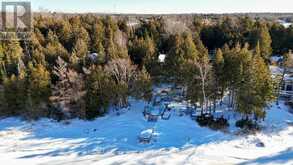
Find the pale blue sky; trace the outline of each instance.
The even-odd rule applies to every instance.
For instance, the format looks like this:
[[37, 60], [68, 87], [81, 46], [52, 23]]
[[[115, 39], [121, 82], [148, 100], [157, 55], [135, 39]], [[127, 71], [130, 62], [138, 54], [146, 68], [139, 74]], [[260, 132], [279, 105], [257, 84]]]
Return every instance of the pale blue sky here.
[[220, 13], [243, 12], [293, 12], [293, 0], [31, 0], [32, 4], [34, 10], [39, 10], [41, 6], [41, 8], [48, 9], [52, 11], [75, 12], [96, 12], [119, 13], [153, 13], [157, 14], [164, 13]]

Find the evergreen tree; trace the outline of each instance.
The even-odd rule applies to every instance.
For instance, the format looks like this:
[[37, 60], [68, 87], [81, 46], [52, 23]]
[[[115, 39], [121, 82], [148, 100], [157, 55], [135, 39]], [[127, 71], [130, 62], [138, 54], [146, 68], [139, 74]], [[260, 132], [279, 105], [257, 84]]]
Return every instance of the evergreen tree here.
[[194, 18], [192, 23], [193, 27], [192, 25], [192, 31], [197, 32], [195, 33], [200, 33], [203, 27], [203, 19], [200, 17], [195, 16], [195, 18]]
[[6, 76], [5, 63], [4, 58], [5, 60], [5, 58], [3, 46], [3, 43], [0, 43], [0, 81], [1, 83]]
[[53, 67], [58, 57], [59, 56], [63, 58], [67, 61], [69, 60], [68, 52], [67, 51], [59, 41], [57, 36], [53, 31], [49, 31], [47, 38], [47, 42], [48, 42], [45, 48], [45, 53], [46, 61]]
[[196, 48], [198, 51], [199, 55], [206, 55], [208, 54], [208, 50], [204, 45], [202, 42], [200, 37], [198, 33], [194, 33], [193, 35], [193, 39], [195, 46], [196, 44]]
[[72, 37], [73, 39], [72, 28], [72, 27], [69, 21], [67, 20], [69, 19], [64, 19], [61, 24], [62, 25], [59, 33], [58, 34], [60, 41], [64, 47], [68, 51], [70, 51], [73, 46]]
[[38, 63], [35, 67], [31, 62], [29, 65], [29, 74], [27, 80], [28, 78], [27, 96], [26, 111], [25, 115], [27, 118], [34, 119], [41, 117], [39, 116], [44, 116], [48, 115], [48, 107], [47, 105], [49, 101], [50, 91], [51, 93], [50, 86], [50, 82], [51, 84], [50, 78], [50, 74], [46, 69], [45, 67]]
[[215, 100], [215, 89], [216, 85], [212, 83], [214, 83], [214, 79], [213, 68], [210, 62], [210, 60], [207, 49], [204, 46], [198, 35], [195, 32], [194, 37], [194, 41], [196, 50], [194, 54], [194, 58], [189, 59], [185, 65], [186, 70], [185, 71], [183, 75], [185, 81], [187, 85], [187, 98], [191, 99], [192, 103], [194, 103], [199, 102], [201, 106], [201, 113], [207, 113], [208, 111], [208, 106], [210, 105], [211, 101], [211, 100]]
[[137, 73], [137, 77], [134, 83], [131, 87], [130, 91], [131, 95], [138, 99], [142, 99], [147, 101], [150, 102], [152, 98], [152, 86], [151, 77], [149, 73], [144, 68], [139, 72]]
[[30, 60], [34, 63], [39, 64], [46, 65], [46, 61], [44, 51], [44, 49], [39, 41], [38, 37], [37, 36], [38, 33], [33, 33], [30, 38], [30, 53], [31, 57], [29, 58], [32, 58], [28, 60]]
[[153, 63], [157, 60], [156, 55], [156, 50], [154, 42], [151, 38], [147, 36], [144, 40], [144, 38], [135, 38], [133, 42], [130, 42], [130, 48], [129, 52], [131, 57], [135, 64], [138, 64], [140, 68], [146, 67], [149, 71], [151, 68]]
[[9, 75], [9, 76], [13, 74], [18, 75], [19, 73], [19, 66], [23, 56], [23, 50], [15, 34], [12, 34], [11, 39], [4, 41], [3, 47], [4, 51], [3, 49], [4, 56], [3, 57], [4, 69], [7, 75]]
[[253, 115], [256, 121], [261, 118], [263, 119], [265, 117], [265, 113], [264, 109], [267, 105], [273, 98], [273, 85], [270, 72], [262, 57], [260, 53], [257, 49], [256, 53], [250, 61], [247, 68], [243, 72], [243, 82], [239, 89], [237, 99], [237, 110], [242, 113], [248, 118], [249, 116]]
[[235, 108], [236, 102], [235, 98], [236, 96], [238, 87], [243, 83], [243, 71], [247, 70], [248, 65], [251, 58], [252, 58], [252, 54], [251, 53], [248, 49], [248, 45], [244, 46], [242, 49], [238, 43], [234, 48], [230, 49], [226, 47], [226, 48], [222, 49], [225, 51], [223, 52], [224, 58], [224, 74], [223, 78], [224, 80], [224, 84], [228, 86], [227, 87], [229, 91], [229, 105], [233, 108]]
[[4, 93], [4, 101], [2, 105], [4, 106], [2, 114], [6, 116], [23, 115], [25, 112], [26, 103], [27, 99], [27, 85], [26, 76], [25, 72], [21, 70], [17, 76], [14, 75], [14, 74], [9, 77], [5, 77], [3, 83], [4, 89], [3, 93]]
[[88, 49], [87, 42], [83, 41], [85, 40], [79, 39], [76, 42], [75, 46], [74, 44], [73, 52], [75, 53], [76, 57], [80, 58], [81, 60], [85, 60], [85, 58], [88, 54]]
[[115, 89], [113, 88], [115, 84], [115, 82], [111, 79], [110, 75], [106, 74], [101, 67], [92, 67], [90, 70], [89, 74], [87, 74], [87, 76], [85, 85], [86, 89], [85, 101], [86, 105], [86, 118], [89, 119], [93, 119], [98, 116], [100, 116], [107, 112], [107, 111], [109, 107], [113, 101]]
[[127, 50], [123, 48], [122, 44], [119, 45], [119, 41], [123, 40], [123, 36], [118, 29], [116, 22], [113, 21], [111, 17], [106, 17], [104, 21], [105, 29], [105, 39], [106, 37], [105, 44], [105, 48], [106, 56], [105, 61], [108, 62], [113, 59], [120, 58], [124, 58], [128, 56], [127, 54]]
[[98, 61], [103, 61], [103, 60], [105, 57], [105, 51], [104, 46], [103, 44], [105, 39], [104, 36], [104, 31], [105, 31], [103, 23], [99, 20], [98, 21], [98, 22], [93, 25], [93, 29], [92, 32], [93, 30], [92, 41], [92, 50], [90, 51], [97, 53], [101, 58], [102, 59]]
[[224, 77], [225, 72], [224, 71], [224, 60], [223, 53], [221, 49], [217, 49], [215, 59], [213, 67], [214, 68], [215, 84], [216, 84], [215, 91], [220, 97], [221, 98], [225, 97], [224, 96], [224, 92], [226, 87]]
[[186, 63], [189, 61], [196, 61], [199, 55], [199, 53], [193, 41], [192, 37], [190, 33], [184, 33], [183, 35], [179, 35], [177, 34], [171, 37], [171, 48], [166, 59], [166, 68], [168, 68], [169, 74], [177, 79], [176, 81], [180, 82], [184, 82], [184, 78], [187, 73], [186, 68], [187, 67]]
[[260, 23], [260, 24], [257, 31], [257, 40], [255, 41], [259, 42], [262, 59], [263, 57], [267, 63], [272, 53], [272, 47], [271, 49], [272, 40], [268, 29], [266, 24]]
[[271, 27], [270, 29], [270, 33], [272, 41], [272, 49], [274, 54], [282, 54], [286, 52], [288, 47], [287, 46], [286, 39], [288, 36], [286, 28], [282, 25], [278, 23], [274, 23]]
[[78, 27], [80, 26], [73, 28], [73, 40], [72, 42], [74, 43], [72, 48], [71, 51], [71, 52], [75, 51], [76, 55], [80, 58], [83, 59], [87, 56], [88, 52], [88, 48], [89, 40], [88, 32], [82, 27]]

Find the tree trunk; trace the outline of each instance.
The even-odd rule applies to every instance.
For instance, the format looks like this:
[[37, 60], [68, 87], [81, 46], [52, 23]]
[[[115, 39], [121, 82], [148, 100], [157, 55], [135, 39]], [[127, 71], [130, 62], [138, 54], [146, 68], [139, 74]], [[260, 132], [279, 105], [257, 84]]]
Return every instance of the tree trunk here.
[[216, 99], [214, 99], [213, 104], [213, 111], [215, 114], [216, 108]]
[[202, 90], [203, 96], [204, 108], [205, 112], [207, 107], [207, 102], [205, 90], [205, 81], [203, 77], [202, 80]]
[[280, 94], [282, 86], [284, 83], [284, 79], [286, 71], [286, 67], [284, 67], [282, 75], [281, 82], [280, 82], [277, 94], [277, 105], [279, 105]]
[[233, 109], [234, 109], [235, 95], [235, 89], [233, 87], [232, 94], [231, 107]]

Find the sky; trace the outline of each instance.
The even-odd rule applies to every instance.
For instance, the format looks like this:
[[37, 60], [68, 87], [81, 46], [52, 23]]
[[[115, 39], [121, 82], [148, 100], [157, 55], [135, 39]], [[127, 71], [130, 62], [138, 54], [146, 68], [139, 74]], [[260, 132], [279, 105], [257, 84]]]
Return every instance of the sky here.
[[46, 9], [50, 11], [79, 13], [90, 12], [115, 13], [125, 13], [154, 14], [177, 13], [219, 13], [252, 12], [293, 12], [293, 0], [30, 0], [34, 11], [38, 11]]

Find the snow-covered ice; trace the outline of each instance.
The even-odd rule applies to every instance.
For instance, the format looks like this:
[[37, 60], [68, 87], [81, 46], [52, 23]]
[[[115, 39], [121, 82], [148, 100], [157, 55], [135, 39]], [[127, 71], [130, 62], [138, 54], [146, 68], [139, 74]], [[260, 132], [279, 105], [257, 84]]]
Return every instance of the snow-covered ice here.
[[[172, 114], [169, 120], [162, 120], [160, 119], [156, 122], [147, 122], [142, 113], [144, 109], [144, 102], [132, 100], [130, 110], [118, 116], [116, 113], [111, 113], [105, 116], [92, 121], [71, 120], [69, 123], [58, 123], [48, 119], [44, 119], [34, 122], [26, 122], [16, 118], [8, 118], [0, 120], [0, 161], [10, 165], [17, 164], [25, 165], [44, 164], [60, 165], [85, 164], [103, 165], [122, 164], [165, 164], [169, 165], [196, 164], [239, 164], [243, 165], [250, 164], [293, 164], [293, 115], [289, 113], [287, 107], [281, 103], [279, 106], [273, 104], [267, 111], [267, 119], [261, 124], [264, 126], [263, 131], [254, 135], [239, 135], [237, 129], [234, 125], [236, 115], [230, 115], [230, 126], [228, 130], [223, 132], [201, 127], [188, 116], [179, 116], [175, 111], [185, 108], [183, 103], [172, 103]], [[154, 130], [152, 140], [149, 144], [143, 144], [139, 143], [138, 136], [145, 131], [148, 132]]]

